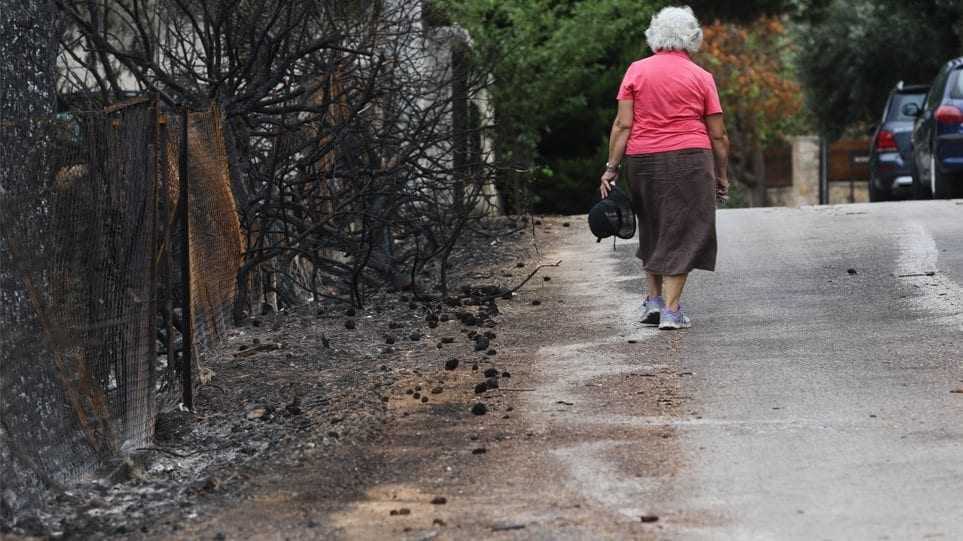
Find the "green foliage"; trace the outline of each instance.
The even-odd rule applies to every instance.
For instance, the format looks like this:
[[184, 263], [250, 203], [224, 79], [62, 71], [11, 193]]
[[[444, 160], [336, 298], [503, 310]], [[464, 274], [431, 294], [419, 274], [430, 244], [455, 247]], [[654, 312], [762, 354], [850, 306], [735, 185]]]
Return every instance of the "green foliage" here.
[[[496, 142], [499, 159], [511, 165], [511, 169], [528, 171], [526, 182], [531, 181], [533, 209], [543, 212], [585, 212], [592, 204], [607, 152], [608, 134], [615, 114], [617, 89], [628, 64], [648, 54], [643, 35], [653, 14], [664, 5], [681, 3], [664, 0], [438, 0], [432, 5], [445, 10], [453, 21], [466, 28], [472, 37], [476, 64], [493, 74], [492, 98], [496, 108]], [[693, 2], [696, 13], [705, 23], [716, 19], [741, 20], [785, 10], [793, 0], [716, 1]]]
[[875, 122], [880, 115], [889, 91], [900, 80], [910, 83], [930, 83], [941, 65], [951, 58], [963, 54], [963, 4], [958, 0], [833, 0], [818, 2], [803, 11], [803, 21], [798, 34], [800, 45], [800, 70], [807, 96], [807, 103], [823, 132], [835, 138], [853, 124]]

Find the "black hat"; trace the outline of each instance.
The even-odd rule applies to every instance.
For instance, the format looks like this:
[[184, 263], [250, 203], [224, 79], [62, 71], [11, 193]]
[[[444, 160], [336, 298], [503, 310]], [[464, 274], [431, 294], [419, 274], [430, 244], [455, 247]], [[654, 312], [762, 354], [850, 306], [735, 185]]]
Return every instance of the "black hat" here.
[[597, 238], [597, 242], [614, 235], [623, 239], [630, 239], [634, 237], [636, 229], [636, 219], [630, 198], [617, 186], [613, 186], [607, 197], [593, 206], [588, 215], [588, 219], [591, 231]]

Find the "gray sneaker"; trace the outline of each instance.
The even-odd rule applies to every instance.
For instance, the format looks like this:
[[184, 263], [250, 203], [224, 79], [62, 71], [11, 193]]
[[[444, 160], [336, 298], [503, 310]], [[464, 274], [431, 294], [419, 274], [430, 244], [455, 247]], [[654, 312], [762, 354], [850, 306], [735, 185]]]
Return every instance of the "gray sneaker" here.
[[660, 313], [659, 330], [673, 330], [691, 328], [691, 322], [689, 318], [685, 316], [680, 305], [678, 311], [672, 311], [667, 308], [663, 308]]
[[642, 312], [641, 323], [646, 324], [658, 324], [660, 321], [660, 312], [664, 307], [664, 299], [660, 296], [656, 296], [654, 297], [646, 297], [642, 304], [640, 312]]

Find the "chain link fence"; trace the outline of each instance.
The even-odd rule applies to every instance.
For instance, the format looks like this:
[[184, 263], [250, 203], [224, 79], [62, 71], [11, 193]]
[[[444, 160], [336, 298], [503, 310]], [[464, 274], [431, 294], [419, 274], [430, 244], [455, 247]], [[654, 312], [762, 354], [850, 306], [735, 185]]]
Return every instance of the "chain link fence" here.
[[[32, 152], [19, 157], [0, 150], [4, 165], [0, 187], [0, 477], [3, 481], [2, 514], [14, 513], [43, 491], [89, 474], [118, 457], [149, 445], [157, 412], [190, 400], [195, 375], [204, 373], [193, 353], [203, 355], [222, 338], [236, 300], [236, 276], [244, 252], [244, 241], [231, 188], [220, 114], [216, 109], [197, 113], [164, 112], [155, 100], [137, 99], [99, 111], [71, 111], [40, 122], [31, 119]], [[25, 124], [14, 119], [0, 124], [0, 149], [12, 149]]]

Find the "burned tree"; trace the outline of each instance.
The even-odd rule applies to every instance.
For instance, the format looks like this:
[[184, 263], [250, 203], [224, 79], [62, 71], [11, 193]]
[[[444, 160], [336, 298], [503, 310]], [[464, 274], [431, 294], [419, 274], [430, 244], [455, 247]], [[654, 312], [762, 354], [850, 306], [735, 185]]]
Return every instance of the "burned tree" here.
[[215, 102], [224, 114], [234, 191], [247, 237], [247, 253], [237, 281], [259, 293], [248, 295], [249, 309], [295, 304], [307, 297], [329, 297], [361, 304], [372, 287], [419, 288], [429, 267], [436, 286], [446, 289], [446, 260], [466, 224], [498, 207], [490, 180], [492, 157], [481, 142], [486, 131], [485, 76], [465, 62], [468, 37], [453, 27], [423, 27], [420, 0], [358, 2], [287, 0], [197, 2], [180, 0], [57, 0], [70, 21], [61, 59], [64, 84], [106, 103], [135, 91], [162, 95], [170, 102], [200, 108]]

